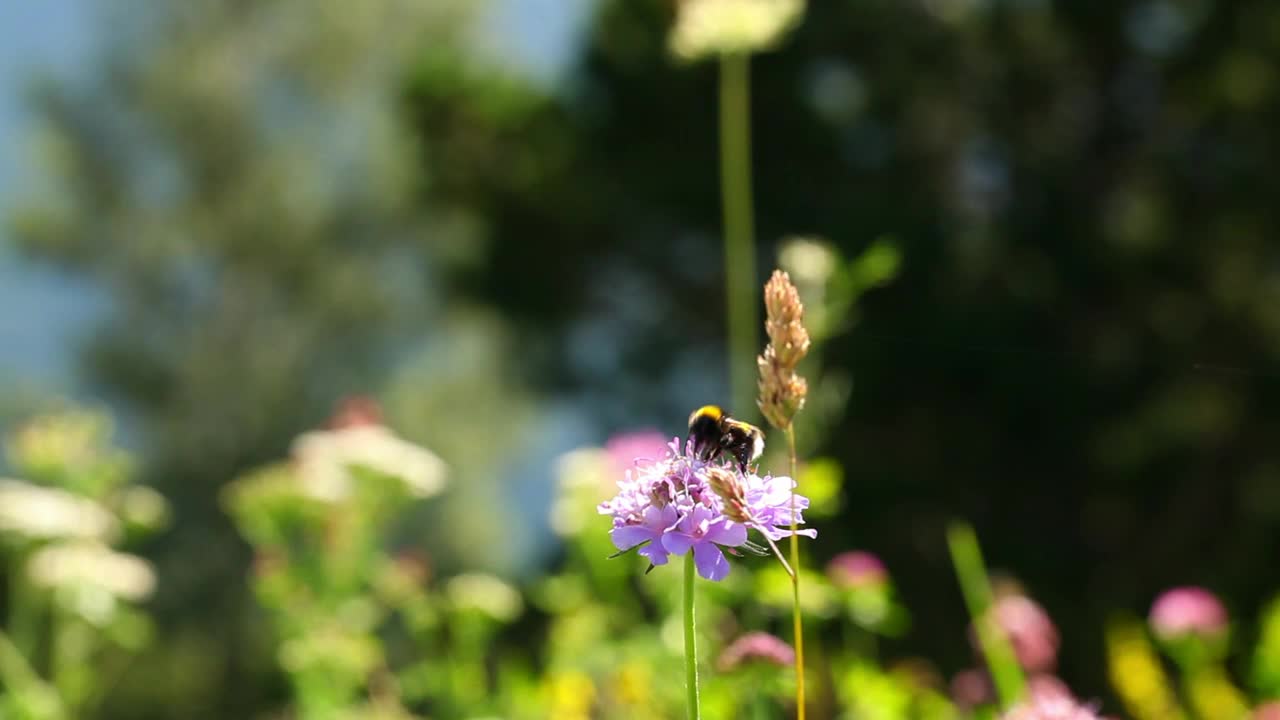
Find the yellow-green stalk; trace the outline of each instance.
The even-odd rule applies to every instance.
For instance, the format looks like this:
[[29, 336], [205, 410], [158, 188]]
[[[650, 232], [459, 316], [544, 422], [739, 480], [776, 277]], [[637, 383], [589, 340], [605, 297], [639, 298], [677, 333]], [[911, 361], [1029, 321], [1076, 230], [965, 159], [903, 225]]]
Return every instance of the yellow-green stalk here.
[[[797, 290], [785, 272], [776, 269], [764, 289], [766, 316], [765, 329], [770, 341], [757, 360], [759, 376], [757, 403], [764, 417], [787, 436], [790, 473], [794, 483], [797, 477], [798, 466], [793, 421], [796, 414], [803, 408], [807, 392], [807, 381], [796, 373], [796, 368], [810, 348], [810, 337], [803, 323], [804, 308]], [[797, 676], [796, 689], [797, 719], [803, 720], [805, 716], [805, 700], [803, 626], [799, 592], [799, 550], [795, 502], [796, 492], [793, 484], [790, 509], [792, 516], [790, 547], [793, 593], [793, 626]]]

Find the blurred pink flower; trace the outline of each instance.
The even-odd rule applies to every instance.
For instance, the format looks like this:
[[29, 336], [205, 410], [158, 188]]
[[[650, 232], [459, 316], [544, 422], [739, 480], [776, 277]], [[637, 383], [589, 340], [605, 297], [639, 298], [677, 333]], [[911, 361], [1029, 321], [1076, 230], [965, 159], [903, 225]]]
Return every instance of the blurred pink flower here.
[[1280, 720], [1280, 701], [1272, 701], [1264, 704], [1254, 709], [1249, 720]]
[[1053, 698], [1061, 698], [1074, 699], [1074, 696], [1066, 684], [1056, 676], [1045, 674], [1038, 674], [1030, 677], [1027, 682], [1028, 694], [1031, 698], [1046, 700]]
[[[1060, 639], [1057, 629], [1048, 615], [1038, 604], [1025, 595], [1017, 594], [1007, 594], [997, 597], [991, 611], [999, 628], [1006, 634], [1020, 664], [1027, 672], [1032, 674], [1052, 672], [1055, 668]], [[981, 652], [976, 636], [971, 627], [970, 638], [976, 652]]]
[[1167, 590], [1156, 599], [1150, 611], [1149, 622], [1156, 635], [1166, 640], [1191, 634], [1206, 636], [1219, 635], [1227, 630], [1228, 616], [1225, 608], [1215, 595], [1204, 588], [1193, 586], [1184, 586]]
[[[984, 668], [970, 668], [959, 673], [953, 678], [950, 687], [951, 698], [962, 710], [969, 710], [984, 705], [995, 703], [997, 699], [994, 686], [989, 674]], [[1055, 698], [1073, 699], [1073, 695], [1065, 683], [1055, 676], [1047, 674], [1037, 674], [1027, 678], [1027, 693], [1030, 698], [1037, 701], [1048, 701]]]
[[950, 695], [953, 702], [963, 710], [969, 710], [993, 702], [995, 698], [994, 688], [989, 675], [985, 670], [977, 668], [970, 668], [957, 673], [952, 679], [950, 685]]
[[883, 585], [888, 579], [887, 569], [876, 555], [862, 551], [849, 551], [838, 554], [826, 565], [827, 576], [838, 589], [854, 590]]
[[729, 671], [747, 663], [757, 662], [785, 667], [795, 663], [795, 653], [791, 646], [774, 635], [762, 632], [752, 632], [743, 635], [730, 644], [720, 655], [717, 664], [721, 671]]
[[1001, 716], [1001, 720], [1102, 720], [1091, 707], [1079, 703], [1068, 694], [1050, 693], [1039, 695], [1033, 692], [1027, 700], [1019, 704]]
[[614, 466], [616, 474], [621, 474], [634, 467], [637, 460], [645, 460], [652, 461], [662, 459], [666, 454], [667, 444], [672, 440], [659, 431], [650, 429], [643, 429], [615, 434], [608, 439], [605, 445], [606, 452]]
[[383, 424], [383, 415], [381, 407], [376, 399], [363, 395], [354, 395], [343, 398], [327, 423], [327, 428], [333, 430]]

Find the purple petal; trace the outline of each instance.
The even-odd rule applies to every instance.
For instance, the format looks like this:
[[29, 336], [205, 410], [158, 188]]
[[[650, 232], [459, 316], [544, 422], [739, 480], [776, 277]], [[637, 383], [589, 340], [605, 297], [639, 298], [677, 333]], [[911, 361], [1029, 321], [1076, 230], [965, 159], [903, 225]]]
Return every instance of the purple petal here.
[[730, 571], [730, 564], [721, 551], [715, 544], [708, 542], [693, 545], [694, 559], [699, 575], [708, 580], [719, 581], [726, 577]]
[[680, 532], [696, 537], [702, 537], [706, 531], [712, 519], [712, 514], [711, 510], [701, 505], [695, 505], [691, 511], [680, 521], [678, 528]]
[[655, 566], [665, 565], [668, 561], [668, 553], [658, 541], [647, 545], [638, 550], [638, 554], [646, 558]]
[[[766, 536], [775, 541], [791, 536], [789, 526], [779, 525], [777, 526], [765, 525], [758, 528]], [[799, 529], [796, 534], [803, 537], [816, 538], [817, 533], [816, 529]]]
[[656, 540], [656, 535], [672, 525], [676, 522], [678, 517], [674, 508], [668, 505], [662, 508], [658, 508], [653, 506], [646, 508], [644, 515], [644, 525], [654, 531], [654, 535]]
[[656, 540], [655, 533], [647, 527], [638, 525], [630, 525], [616, 528], [610, 531], [610, 537], [617, 549], [623, 551], [630, 549], [648, 540]]
[[746, 526], [740, 523], [725, 521], [711, 526], [705, 536], [706, 539], [720, 545], [734, 547], [740, 546], [746, 542], [748, 535]]
[[687, 534], [676, 531], [669, 531], [662, 536], [661, 541], [664, 548], [670, 553], [678, 555], [684, 555], [695, 542], [695, 538]]

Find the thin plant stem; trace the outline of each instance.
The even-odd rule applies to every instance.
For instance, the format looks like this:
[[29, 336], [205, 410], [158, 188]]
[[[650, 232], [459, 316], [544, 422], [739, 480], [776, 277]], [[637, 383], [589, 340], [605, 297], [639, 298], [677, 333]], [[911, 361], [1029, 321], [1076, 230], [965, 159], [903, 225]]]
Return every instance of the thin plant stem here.
[[39, 628], [43, 618], [36, 596], [27, 580], [26, 571], [26, 553], [18, 552], [14, 556], [10, 571], [9, 621], [8, 625], [11, 641], [20, 653], [26, 657], [34, 657], [37, 649]]
[[760, 325], [755, 295], [756, 281], [750, 135], [750, 74], [749, 55], [743, 52], [722, 55], [720, 62], [720, 150], [726, 298], [728, 320], [730, 387], [733, 406], [740, 414], [753, 406], [757, 329]]
[[767, 535], [762, 524], [756, 523], [757, 528], [760, 532], [785, 571], [794, 583], [796, 577], [796, 573], [779, 549], [774, 540]]
[[993, 597], [980, 548], [973, 529], [967, 523], [955, 522], [947, 530], [948, 545], [959, 583], [1001, 705], [1006, 710], [1018, 702], [1024, 693], [1025, 679], [1009, 640], [992, 619], [989, 611], [993, 603]]
[[785, 431], [788, 443], [791, 476], [793, 483], [790, 500], [791, 524], [790, 549], [791, 565], [794, 570], [791, 574], [793, 589], [793, 625], [796, 666], [796, 694], [797, 720], [804, 720], [806, 712], [805, 703], [805, 685], [803, 627], [800, 597], [798, 522], [796, 507], [797, 459], [794, 425], [788, 425]]
[[695, 561], [692, 549], [686, 555], [684, 571], [684, 594], [683, 598], [687, 713], [688, 720], [699, 720], [700, 714], [695, 623]]

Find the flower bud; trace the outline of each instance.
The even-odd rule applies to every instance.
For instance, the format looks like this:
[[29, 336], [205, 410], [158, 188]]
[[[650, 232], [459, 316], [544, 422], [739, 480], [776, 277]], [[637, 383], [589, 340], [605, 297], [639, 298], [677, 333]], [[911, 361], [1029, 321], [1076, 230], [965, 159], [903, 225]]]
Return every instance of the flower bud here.
[[749, 522], [745, 492], [741, 482], [732, 471], [722, 468], [709, 468], [707, 472], [709, 487], [724, 501], [724, 514], [728, 519], [744, 524]]
[[1186, 586], [1170, 589], [1159, 596], [1151, 608], [1149, 621], [1155, 634], [1163, 639], [1170, 639], [1191, 635], [1217, 638], [1227, 630], [1228, 616], [1226, 610], [1215, 595], [1202, 587]]
[[795, 653], [789, 644], [775, 636], [764, 632], [751, 632], [740, 637], [728, 646], [718, 659], [718, 667], [723, 671], [733, 670], [748, 663], [756, 662], [785, 667], [792, 665], [795, 660]]

